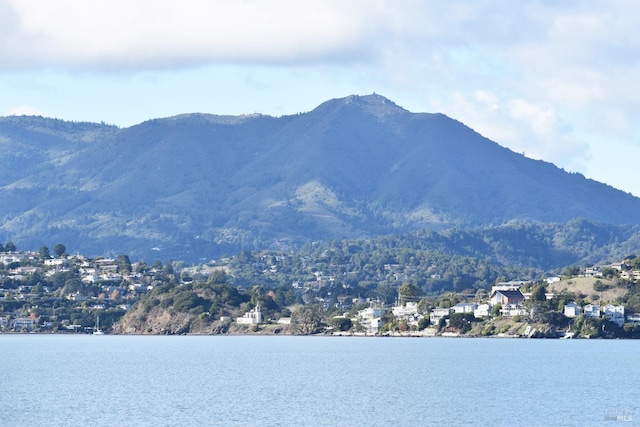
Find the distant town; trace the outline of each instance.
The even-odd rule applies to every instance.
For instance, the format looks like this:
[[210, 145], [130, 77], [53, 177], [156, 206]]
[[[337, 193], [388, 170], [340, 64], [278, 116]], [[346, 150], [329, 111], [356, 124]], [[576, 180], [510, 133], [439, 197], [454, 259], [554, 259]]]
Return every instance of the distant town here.
[[[477, 336], [569, 338], [636, 338], [640, 327], [640, 314], [626, 309], [622, 301], [640, 281], [640, 271], [637, 260], [627, 260], [607, 265], [568, 269], [562, 276], [547, 277], [543, 280], [519, 280], [497, 281], [488, 289], [477, 289], [474, 294], [448, 291], [426, 296], [414, 285], [407, 281], [398, 287], [394, 303], [388, 304], [378, 298], [351, 296], [345, 287], [331, 298], [319, 296], [318, 287], [331, 284], [333, 278], [318, 274], [312, 286], [293, 281], [286, 289], [269, 289], [263, 286], [240, 288], [231, 286], [227, 275], [231, 258], [204, 265], [187, 267], [180, 263], [160, 262], [148, 265], [143, 261], [132, 264], [127, 255], [111, 258], [68, 255], [63, 245], [56, 245], [52, 254], [46, 246], [37, 251], [19, 251], [9, 242], [0, 253], [0, 333], [134, 333], [139, 334], [184, 333], [321, 334], [375, 336]], [[182, 319], [181, 328], [175, 328], [177, 318]], [[162, 323], [163, 314], [171, 320]], [[387, 266], [399, 270], [401, 266]]]

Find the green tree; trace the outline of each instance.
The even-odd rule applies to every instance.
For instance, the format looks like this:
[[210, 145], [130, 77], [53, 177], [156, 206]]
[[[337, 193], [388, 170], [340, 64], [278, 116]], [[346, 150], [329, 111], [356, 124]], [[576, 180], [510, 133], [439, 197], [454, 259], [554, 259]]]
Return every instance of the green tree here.
[[398, 296], [400, 305], [404, 305], [409, 301], [416, 301], [418, 296], [418, 290], [416, 286], [411, 283], [403, 283], [398, 289]]
[[50, 258], [51, 257], [50, 255], [49, 248], [46, 246], [41, 246], [39, 250], [39, 255], [40, 259], [45, 260]]
[[291, 318], [291, 329], [294, 334], [308, 335], [320, 332], [324, 323], [324, 317], [322, 308], [318, 305], [309, 305], [305, 306], [300, 306], [294, 309]]
[[533, 301], [539, 302], [543, 302], [546, 301], [546, 288], [542, 285], [538, 285], [533, 287], [530, 298]]
[[17, 250], [16, 246], [15, 245], [12, 241], [9, 241], [4, 247], [5, 251], [8, 252], [16, 252]]
[[131, 263], [128, 255], [124, 254], [125, 255], [120, 255], [118, 256], [116, 261], [118, 266], [118, 272], [123, 275], [131, 274], [132, 270], [132, 265]]
[[336, 317], [331, 319], [330, 324], [335, 329], [342, 332], [347, 331], [351, 329], [353, 325], [351, 320], [347, 318], [341, 317]]
[[501, 308], [502, 308], [502, 304], [499, 303], [495, 305], [491, 308], [490, 314], [492, 317], [496, 317], [500, 316]]
[[65, 245], [61, 244], [56, 244], [54, 247], [54, 254], [56, 257], [57, 258], [61, 258], [65, 256], [66, 256], [66, 249]]

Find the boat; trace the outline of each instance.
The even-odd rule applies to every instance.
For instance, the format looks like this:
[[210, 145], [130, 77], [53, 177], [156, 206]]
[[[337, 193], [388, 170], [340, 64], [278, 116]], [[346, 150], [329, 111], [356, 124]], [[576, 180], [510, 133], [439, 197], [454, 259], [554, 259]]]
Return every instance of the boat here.
[[97, 318], [95, 330], [94, 329], [93, 335], [104, 335], [104, 331], [101, 330], [99, 326], [99, 316], [98, 314]]

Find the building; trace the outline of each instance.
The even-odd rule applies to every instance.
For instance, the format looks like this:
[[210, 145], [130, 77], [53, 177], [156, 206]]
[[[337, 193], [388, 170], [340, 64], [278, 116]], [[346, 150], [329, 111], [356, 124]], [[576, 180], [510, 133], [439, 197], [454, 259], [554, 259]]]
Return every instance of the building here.
[[441, 319], [448, 316], [454, 311], [450, 308], [435, 308], [437, 309], [433, 309], [430, 313], [430, 323], [436, 325], [440, 322]]
[[382, 318], [386, 312], [386, 309], [377, 307], [370, 307], [359, 311], [357, 319], [358, 323], [362, 326], [365, 332], [374, 334], [379, 333], [384, 325]]
[[589, 304], [585, 306], [584, 305], [583, 312], [585, 317], [590, 318], [599, 318], [600, 316], [600, 305]]
[[474, 303], [458, 303], [453, 307], [453, 311], [456, 313], [473, 313], [474, 311], [478, 306], [478, 304]]
[[500, 310], [500, 315], [504, 317], [511, 317], [520, 316], [528, 314], [526, 310], [519, 304], [503, 304]]
[[406, 318], [411, 317], [418, 312], [418, 302], [406, 302], [404, 306], [396, 306], [392, 307], [392, 311], [393, 315], [397, 318]]
[[17, 318], [13, 320], [13, 327], [15, 331], [19, 331], [26, 330], [30, 331], [33, 330], [35, 323], [34, 319], [28, 318]]
[[260, 306], [258, 304], [255, 308], [245, 313], [242, 317], [238, 317], [235, 321], [239, 324], [248, 325], [257, 325], [263, 323], [263, 320]]
[[630, 323], [637, 326], [638, 325], [640, 325], [640, 313], [632, 313], [628, 315], [627, 316], [627, 323]]
[[611, 321], [615, 323], [621, 328], [624, 324], [625, 319], [624, 310], [624, 306], [621, 305], [615, 306], [611, 304], [606, 304], [602, 309], [602, 314], [609, 317]]
[[572, 318], [578, 316], [581, 312], [581, 308], [574, 302], [570, 302], [564, 306], [564, 316]]
[[501, 305], [512, 304], [522, 304], [525, 298], [524, 297], [520, 290], [496, 290], [491, 293], [490, 301], [492, 305], [503, 304]]
[[492, 308], [491, 304], [487, 303], [483, 303], [485, 304], [480, 304], [473, 310], [474, 316], [474, 317], [479, 318], [484, 317], [488, 317]]

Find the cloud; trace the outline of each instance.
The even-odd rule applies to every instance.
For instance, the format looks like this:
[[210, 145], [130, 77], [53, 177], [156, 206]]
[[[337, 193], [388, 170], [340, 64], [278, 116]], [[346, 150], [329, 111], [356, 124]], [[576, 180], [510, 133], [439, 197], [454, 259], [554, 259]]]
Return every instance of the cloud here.
[[49, 116], [38, 109], [32, 106], [26, 105], [21, 105], [19, 106], [12, 107], [5, 111], [3, 115], [8, 116], [24, 116], [22, 115], [31, 116], [42, 116], [47, 117]]
[[362, 19], [376, 13], [368, 2], [362, 1], [278, 0], [267, 2], [255, 0], [110, 0], [60, 0], [53, 2], [46, 0], [4, 0], [1, 7], [4, 12], [2, 37], [12, 43], [3, 43], [1, 55], [6, 60], [12, 54], [14, 59], [6, 63], [15, 68], [26, 67], [56, 66], [61, 68], [126, 69], [130, 70], [181, 67], [217, 62], [228, 63], [264, 63], [281, 64], [318, 61], [353, 60], [367, 53], [363, 47], [376, 28], [377, 20]]

